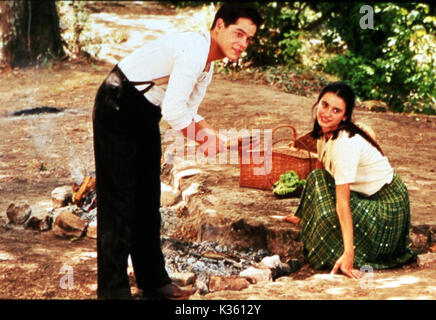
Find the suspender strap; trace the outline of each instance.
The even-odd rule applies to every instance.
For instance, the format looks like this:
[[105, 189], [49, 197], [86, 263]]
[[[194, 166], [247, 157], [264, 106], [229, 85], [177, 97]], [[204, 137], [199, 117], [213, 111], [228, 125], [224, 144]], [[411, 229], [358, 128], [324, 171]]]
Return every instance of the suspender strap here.
[[150, 89], [155, 85], [160, 85], [167, 84], [169, 81], [169, 76], [165, 76], [160, 78], [154, 79], [151, 81], [146, 81], [134, 82], [130, 81], [132, 85], [139, 85], [149, 84], [151, 85], [139, 92], [144, 93]]
[[152, 88], [155, 84], [153, 81], [147, 81], [143, 82], [131, 82], [131, 83], [133, 86], [146, 84], [150, 84], [149, 86], [141, 90], [137, 90], [141, 93], [144, 94]]
[[134, 86], [141, 85], [149, 84], [149, 86], [141, 90], [137, 90], [141, 93], [144, 94], [152, 88], [155, 84], [155, 82], [151, 81], [131, 81], [127, 79], [127, 78], [118, 66], [119, 65], [116, 65], [113, 70], [113, 71], [121, 77], [122, 81], [127, 81]]

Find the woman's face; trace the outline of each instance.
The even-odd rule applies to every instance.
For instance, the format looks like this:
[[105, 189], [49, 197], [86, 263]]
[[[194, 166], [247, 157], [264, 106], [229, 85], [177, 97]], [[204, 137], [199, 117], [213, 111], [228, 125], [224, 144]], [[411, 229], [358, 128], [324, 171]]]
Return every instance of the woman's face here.
[[323, 133], [327, 135], [337, 129], [339, 124], [342, 120], [346, 120], [345, 111], [346, 113], [346, 104], [343, 99], [332, 92], [328, 92], [323, 95], [318, 104], [317, 111], [317, 119], [318, 123], [322, 129]]

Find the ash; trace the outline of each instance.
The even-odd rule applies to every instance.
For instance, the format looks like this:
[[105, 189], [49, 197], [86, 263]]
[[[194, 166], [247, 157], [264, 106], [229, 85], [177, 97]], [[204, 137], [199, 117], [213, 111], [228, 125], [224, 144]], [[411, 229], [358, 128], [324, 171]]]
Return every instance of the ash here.
[[200, 243], [192, 242], [185, 242], [172, 238], [163, 236], [161, 239], [162, 248], [165, 258], [167, 271], [170, 273], [183, 272], [194, 272], [199, 280], [206, 281], [211, 275], [226, 276], [239, 275], [240, 272], [259, 262], [265, 257], [271, 255], [268, 251], [263, 249], [255, 250], [251, 248], [246, 248], [237, 250], [215, 242], [205, 241]]

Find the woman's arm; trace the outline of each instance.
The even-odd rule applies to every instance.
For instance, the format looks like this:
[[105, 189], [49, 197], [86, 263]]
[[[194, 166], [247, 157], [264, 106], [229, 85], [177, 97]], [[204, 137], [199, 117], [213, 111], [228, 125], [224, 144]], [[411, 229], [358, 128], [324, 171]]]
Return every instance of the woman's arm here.
[[350, 203], [350, 184], [336, 185], [336, 209], [341, 228], [344, 247], [344, 251], [341, 257], [337, 261], [331, 273], [336, 273], [339, 269], [347, 276], [357, 279], [363, 277], [359, 270], [353, 269], [354, 259], [354, 247], [353, 228], [353, 224]]
[[350, 203], [350, 184], [346, 184], [342, 185], [336, 185], [336, 209], [340, 224], [342, 232], [343, 239], [344, 245], [344, 253], [354, 258], [354, 250], [353, 227], [352, 216], [351, 212]]

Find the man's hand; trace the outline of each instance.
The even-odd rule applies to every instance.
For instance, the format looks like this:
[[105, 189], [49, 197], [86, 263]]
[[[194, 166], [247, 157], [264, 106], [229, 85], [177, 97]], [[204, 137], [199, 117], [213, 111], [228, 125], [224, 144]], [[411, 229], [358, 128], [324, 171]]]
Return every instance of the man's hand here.
[[181, 130], [184, 136], [199, 143], [200, 145], [199, 150], [205, 154], [205, 156], [213, 156], [227, 149], [228, 142], [228, 138], [220, 135], [204, 120], [197, 122], [193, 122], [187, 127]]
[[181, 130], [184, 136], [189, 139], [194, 140], [200, 144], [199, 150], [204, 153], [205, 156], [214, 156], [221, 152], [231, 149], [232, 150], [236, 149], [240, 152], [244, 152], [252, 150], [260, 145], [260, 140], [254, 136], [244, 137], [239, 137], [237, 141], [229, 137], [220, 134], [215, 130], [204, 120], [197, 122], [193, 122], [187, 127]]
[[221, 152], [222, 152], [227, 149], [228, 144], [228, 140], [224, 137], [220, 137], [216, 132], [208, 130], [203, 130], [205, 131], [200, 131], [199, 135], [204, 138], [203, 140], [199, 141], [201, 138], [196, 141], [199, 142], [204, 142], [199, 146], [198, 150], [199, 150], [204, 153], [205, 156], [214, 156]]

